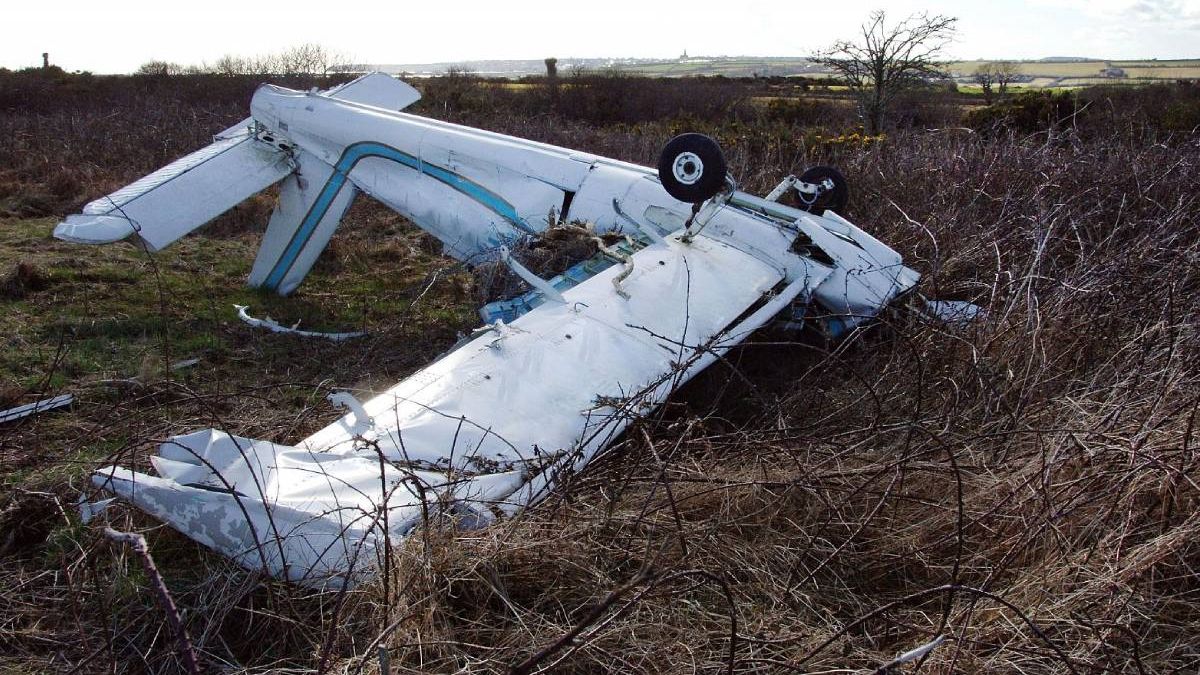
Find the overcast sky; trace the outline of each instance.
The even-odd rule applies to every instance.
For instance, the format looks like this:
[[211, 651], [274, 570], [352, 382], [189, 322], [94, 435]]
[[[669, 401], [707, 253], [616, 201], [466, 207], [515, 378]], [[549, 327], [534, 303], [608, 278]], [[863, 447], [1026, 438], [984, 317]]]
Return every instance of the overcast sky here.
[[555, 2], [521, 2], [517, 0], [423, 0], [419, 2], [209, 0], [176, 4], [161, 0], [8, 0], [0, 13], [0, 66], [12, 68], [40, 65], [42, 51], [49, 51], [52, 62], [66, 69], [124, 73], [153, 58], [189, 64], [215, 60], [223, 54], [256, 55], [307, 42], [317, 42], [363, 63], [415, 63], [483, 59], [539, 59], [545, 57], [674, 57], [686, 49], [690, 55], [804, 56], [840, 37], [851, 37], [870, 10], [881, 7], [897, 18], [919, 11], [959, 16], [958, 35], [949, 55], [957, 58], [1022, 59], [1050, 56], [1083, 56], [1114, 59], [1157, 58], [1200, 58], [1200, 0], [1036, 0], [894, 1], [730, 0], [724, 3], [641, 0], [559, 0]]

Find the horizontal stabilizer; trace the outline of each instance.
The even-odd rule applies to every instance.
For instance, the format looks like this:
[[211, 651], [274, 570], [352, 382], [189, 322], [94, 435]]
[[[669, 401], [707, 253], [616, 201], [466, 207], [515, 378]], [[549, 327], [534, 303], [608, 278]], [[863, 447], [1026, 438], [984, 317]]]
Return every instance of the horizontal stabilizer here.
[[409, 85], [384, 73], [374, 72], [333, 88], [325, 92], [329, 97], [393, 111], [400, 111], [421, 99], [420, 93]]
[[288, 175], [293, 169], [286, 153], [256, 139], [246, 129], [178, 160], [111, 194], [89, 203], [80, 214], [68, 216], [54, 231], [55, 237], [71, 242], [95, 244], [112, 243], [137, 232], [151, 250], [160, 250], [244, 200]]
[[[401, 81], [383, 73], [375, 72], [331, 88], [323, 93], [332, 98], [395, 111], [403, 110], [420, 99], [421, 95], [416, 89]], [[254, 120], [251, 116], [215, 135], [214, 140], [229, 138], [243, 133], [254, 125]]]

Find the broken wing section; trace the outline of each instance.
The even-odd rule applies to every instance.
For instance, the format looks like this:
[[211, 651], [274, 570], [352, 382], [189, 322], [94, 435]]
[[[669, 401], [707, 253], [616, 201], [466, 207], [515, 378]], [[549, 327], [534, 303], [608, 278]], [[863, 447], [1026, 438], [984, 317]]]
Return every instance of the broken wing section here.
[[733, 247], [699, 237], [689, 245], [673, 240], [635, 252], [633, 267], [616, 288], [621, 269], [610, 268], [564, 293], [569, 303], [547, 303], [516, 319], [511, 327], [497, 326], [294, 447], [238, 438], [211, 429], [171, 439], [152, 460], [157, 477], [112, 467], [99, 470], [92, 480], [193, 539], [253, 569], [315, 587], [352, 584], [376, 571], [376, 557], [434, 517], [449, 516], [466, 527], [483, 525], [530, 502], [570, 466], [582, 466], [640, 413], [651, 410], [691, 371], [677, 372], [683, 363], [726, 348], [713, 343], [750, 307], [762, 302], [783, 280], [781, 271]]
[[137, 233], [151, 250], [160, 250], [256, 193], [284, 178], [292, 169], [287, 152], [256, 139], [247, 128], [174, 162], [113, 193], [89, 203], [80, 214], [69, 216], [55, 228], [54, 237], [77, 243], [98, 244], [111, 243]]
[[283, 295], [288, 295], [301, 283], [329, 241], [357, 194], [355, 186], [346, 180], [346, 176], [307, 152], [298, 151], [296, 155], [298, 170], [282, 184], [278, 200], [249, 277], [249, 285], [274, 290]]
[[117, 495], [194, 540], [229, 557], [239, 565], [314, 588], [338, 588], [371, 577], [388, 540], [398, 541], [433, 513], [441, 502], [459, 504], [457, 513], [482, 524], [488, 519], [489, 505], [516, 491], [529, 477], [522, 472], [509, 472], [453, 481], [446, 474], [402, 469], [369, 453], [358, 455], [321, 453], [235, 436], [211, 429], [170, 438], [151, 459], [157, 477], [114, 466], [93, 473], [93, 484]]

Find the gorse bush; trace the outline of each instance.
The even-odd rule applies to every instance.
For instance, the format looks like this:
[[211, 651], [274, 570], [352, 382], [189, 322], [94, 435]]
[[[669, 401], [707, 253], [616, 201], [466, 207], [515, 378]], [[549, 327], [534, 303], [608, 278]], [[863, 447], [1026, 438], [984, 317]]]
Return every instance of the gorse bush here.
[[966, 122], [978, 131], [989, 132], [1003, 129], [1024, 133], [1045, 131], [1071, 122], [1080, 109], [1080, 101], [1077, 93], [1069, 91], [1031, 91], [1020, 93], [1009, 99], [984, 108], [973, 110], [967, 113]]
[[1004, 130], [1022, 133], [1043, 132], [1070, 128], [1082, 136], [1107, 136], [1115, 134], [1150, 142], [1168, 138], [1185, 138], [1194, 134], [1200, 126], [1200, 85], [1184, 83], [1175, 85], [1156, 85], [1141, 87], [1117, 86], [1097, 87], [1075, 91], [1034, 91], [1021, 93], [991, 106], [971, 110], [966, 116], [967, 124], [980, 132], [989, 133]]

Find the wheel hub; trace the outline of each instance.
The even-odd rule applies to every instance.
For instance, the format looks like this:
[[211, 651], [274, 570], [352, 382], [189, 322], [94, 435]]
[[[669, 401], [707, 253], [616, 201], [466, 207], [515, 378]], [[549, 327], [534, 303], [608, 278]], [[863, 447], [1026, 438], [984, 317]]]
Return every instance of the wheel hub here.
[[673, 168], [672, 172], [676, 180], [685, 185], [692, 185], [699, 181], [703, 174], [704, 165], [699, 156], [692, 152], [683, 152], [678, 155], [673, 164]]

